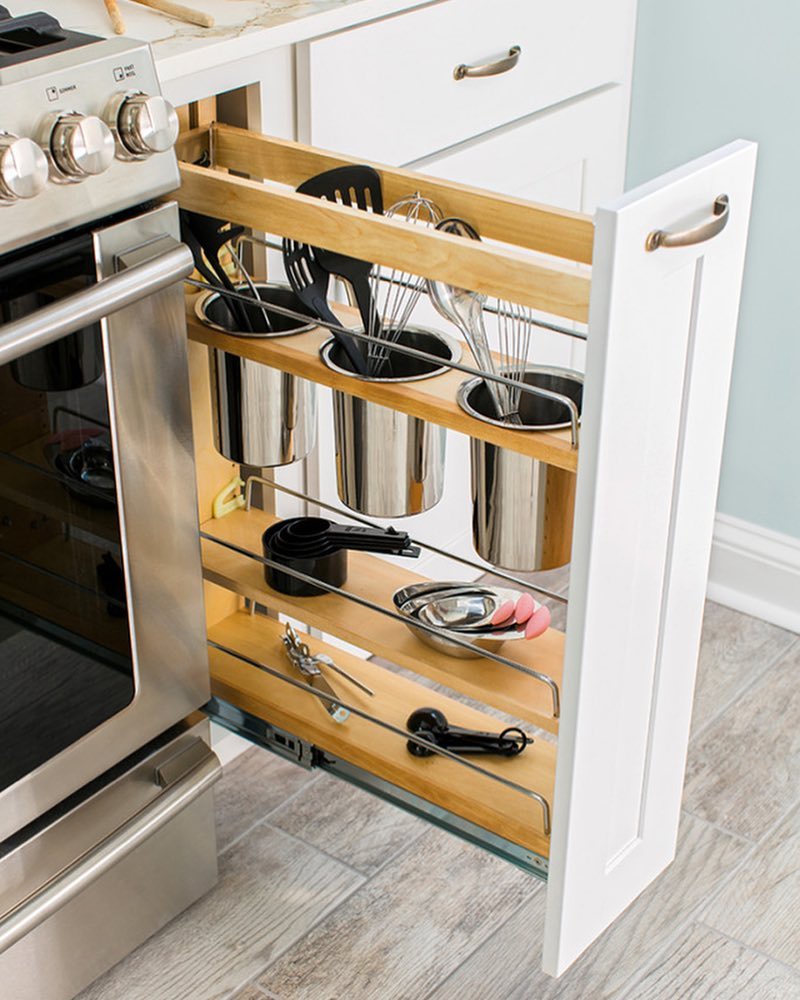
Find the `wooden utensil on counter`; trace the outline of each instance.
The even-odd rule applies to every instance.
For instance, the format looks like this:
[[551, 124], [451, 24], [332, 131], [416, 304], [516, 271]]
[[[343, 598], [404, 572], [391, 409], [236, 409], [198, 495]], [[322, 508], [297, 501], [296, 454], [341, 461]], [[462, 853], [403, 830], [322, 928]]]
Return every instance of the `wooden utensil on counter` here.
[[120, 13], [117, 0], [104, 0], [105, 6], [113, 27], [116, 34], [121, 35], [125, 33], [125, 24]]
[[[134, 1], [174, 18], [203, 27], [209, 28], [214, 27], [215, 23], [214, 17], [203, 12], [175, 3], [170, 0], [136, 0]], [[106, 0], [107, 3], [116, 1], [114, 0]]]

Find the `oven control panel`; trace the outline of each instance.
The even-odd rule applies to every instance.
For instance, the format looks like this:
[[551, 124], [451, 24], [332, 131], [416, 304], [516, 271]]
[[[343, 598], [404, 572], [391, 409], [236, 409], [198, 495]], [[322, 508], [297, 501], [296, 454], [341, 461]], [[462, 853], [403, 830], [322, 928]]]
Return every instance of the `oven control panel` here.
[[179, 133], [176, 111], [161, 95], [152, 54], [148, 45], [113, 37], [20, 64], [0, 68], [0, 254], [157, 197], [178, 187], [179, 173], [173, 147]]

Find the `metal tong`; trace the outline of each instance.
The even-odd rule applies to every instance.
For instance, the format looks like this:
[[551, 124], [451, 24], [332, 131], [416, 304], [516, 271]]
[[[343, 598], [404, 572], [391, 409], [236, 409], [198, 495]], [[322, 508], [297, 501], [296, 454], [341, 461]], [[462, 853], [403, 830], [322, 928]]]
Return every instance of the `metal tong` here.
[[312, 654], [307, 644], [302, 641], [291, 624], [287, 622], [285, 628], [285, 634], [282, 639], [287, 655], [292, 663], [306, 679], [311, 687], [337, 700], [322, 699], [325, 708], [335, 722], [344, 723], [351, 713], [338, 703], [338, 695], [318, 667], [321, 664], [336, 672], [369, 696], [374, 696], [374, 691], [339, 666], [326, 654]]
[[[517, 727], [508, 727], [499, 734], [477, 731], [451, 725], [442, 711], [429, 707], [423, 707], [412, 712], [407, 721], [406, 728], [420, 738], [433, 745], [446, 749], [455, 754], [495, 754], [508, 757], [518, 755], [534, 740]], [[407, 745], [408, 752], [417, 757], [431, 757], [435, 752], [414, 741], [408, 740]]]

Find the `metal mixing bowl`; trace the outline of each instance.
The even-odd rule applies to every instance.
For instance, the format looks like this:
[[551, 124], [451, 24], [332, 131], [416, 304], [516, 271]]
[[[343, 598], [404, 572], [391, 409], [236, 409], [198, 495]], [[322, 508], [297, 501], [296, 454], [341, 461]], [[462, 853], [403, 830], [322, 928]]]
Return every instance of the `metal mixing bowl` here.
[[[393, 602], [396, 609], [406, 620], [407, 627], [421, 642], [449, 656], [466, 659], [479, 658], [482, 650], [497, 652], [505, 641], [524, 638], [525, 631], [516, 625], [493, 627], [488, 623], [497, 608], [509, 600], [516, 602], [521, 595], [520, 591], [475, 583], [453, 582], [427, 582], [402, 588], [393, 594]], [[477, 648], [472, 651], [450, 641], [454, 638], [470, 642]], [[435, 634], [419, 627], [419, 621], [438, 629]]]

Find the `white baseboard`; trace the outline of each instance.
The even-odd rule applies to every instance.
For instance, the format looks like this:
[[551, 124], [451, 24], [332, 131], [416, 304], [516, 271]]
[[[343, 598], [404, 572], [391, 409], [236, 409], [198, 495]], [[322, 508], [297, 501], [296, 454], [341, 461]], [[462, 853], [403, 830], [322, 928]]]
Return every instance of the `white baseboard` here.
[[718, 514], [716, 518], [707, 595], [714, 601], [800, 634], [800, 540], [724, 514]]

